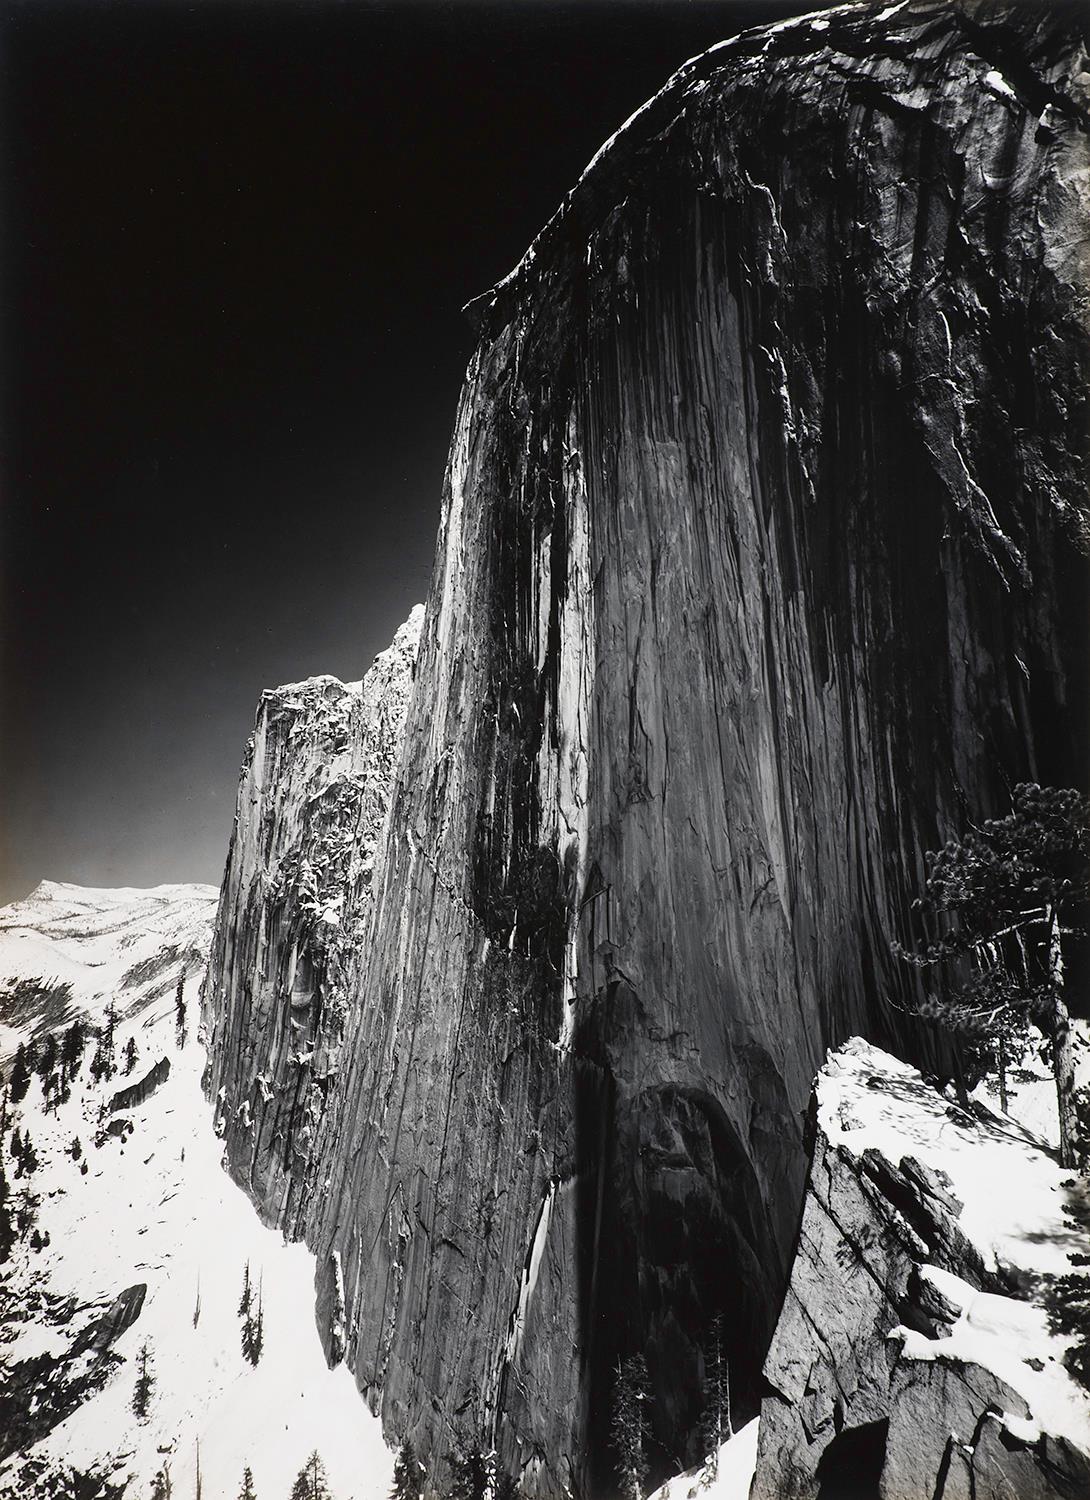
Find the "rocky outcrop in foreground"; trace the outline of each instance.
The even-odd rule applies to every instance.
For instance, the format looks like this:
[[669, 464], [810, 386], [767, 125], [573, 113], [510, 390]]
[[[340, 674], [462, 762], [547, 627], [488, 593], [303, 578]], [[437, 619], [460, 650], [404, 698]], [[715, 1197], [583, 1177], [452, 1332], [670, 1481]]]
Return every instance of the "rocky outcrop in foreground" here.
[[1078, 1188], [1041, 1144], [1014, 1123], [979, 1108], [970, 1115], [924, 1083], [918, 1072], [856, 1039], [832, 1056], [817, 1080], [813, 1158], [802, 1223], [787, 1295], [763, 1374], [771, 1392], [762, 1402], [757, 1468], [750, 1500], [816, 1500], [820, 1496], [873, 1496], [877, 1500], [1067, 1500], [1090, 1493], [1090, 1399], [1061, 1364], [1069, 1340], [1050, 1335], [1040, 1297], [1049, 1277], [1072, 1273], [1071, 1255], [1090, 1253], [1090, 1236], [1064, 1210]]
[[289, 1229], [301, 1212], [311, 1180], [315, 1143], [331, 1082], [337, 1073], [346, 1020], [357, 993], [354, 971], [365, 952], [376, 864], [381, 864], [390, 791], [396, 769], [423, 614], [419, 605], [360, 682], [346, 684], [327, 675], [264, 692], [240, 780], [235, 821], [202, 999], [209, 1060], [204, 1086], [219, 1102], [218, 1130], [225, 1136], [230, 1169], [267, 1218]]
[[[917, 976], [890, 956], [923, 880], [923, 855], [970, 819], [997, 811], [1020, 779], [1069, 786], [1083, 775], [1087, 384], [1087, 64], [1079, 8], [911, 1], [847, 8], [741, 36], [684, 67], [598, 156], [514, 273], [470, 309], [481, 329], [454, 425], [439, 545], [384, 854], [375, 864], [373, 923], [354, 906], [364, 883], [310, 873], [328, 804], [307, 791], [350, 718], [337, 688], [314, 688], [315, 707], [269, 704], [246, 783], [209, 981], [212, 1063], [232, 1168], [269, 1215], [306, 1234], [318, 1257], [320, 1321], [331, 1359], [345, 1357], [395, 1440], [409, 1435], [436, 1475], [458, 1443], [477, 1438], [532, 1495], [603, 1495], [616, 1483], [609, 1429], [617, 1362], [640, 1352], [648, 1363], [652, 1477], [698, 1461], [711, 1328], [723, 1329], [738, 1419], [759, 1405], [761, 1368], [785, 1287], [807, 1168], [801, 1119], [826, 1048], [860, 1032], [921, 1059], [926, 1041], [904, 1020]], [[339, 945], [346, 925], [365, 936], [358, 970]], [[347, 810], [333, 842], [351, 851], [356, 813]]]

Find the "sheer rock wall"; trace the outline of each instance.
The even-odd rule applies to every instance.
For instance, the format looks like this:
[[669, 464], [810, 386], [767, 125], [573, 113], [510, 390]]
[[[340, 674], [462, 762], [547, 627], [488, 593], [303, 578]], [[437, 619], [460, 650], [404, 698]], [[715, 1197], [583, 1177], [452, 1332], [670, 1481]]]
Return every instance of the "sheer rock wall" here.
[[[460, 1441], [479, 1435], [533, 1494], [603, 1494], [611, 1485], [608, 1419], [616, 1360], [642, 1350], [651, 1370], [652, 1467], [659, 1475], [696, 1458], [705, 1344], [717, 1313], [726, 1324], [738, 1416], [756, 1408], [761, 1361], [781, 1303], [806, 1175], [801, 1116], [825, 1048], [857, 1030], [926, 1059], [927, 1040], [902, 1019], [914, 979], [889, 956], [923, 877], [923, 856], [967, 817], [997, 810], [1018, 778], [1067, 783], [1081, 775], [1086, 426], [1087, 59], [1074, 9], [914, 1], [853, 7], [746, 35], [686, 65], [599, 155], [512, 276], [470, 307], [481, 331], [456, 416], [438, 550], [371, 933], [348, 1003], [346, 1042], [317, 1145], [323, 1184], [302, 1215], [319, 1259], [320, 1322], [388, 1423], [434, 1465]], [[228, 1050], [212, 1080], [237, 1098], [257, 1060]], [[237, 1172], [247, 1127], [227, 1124]]]
[[202, 999], [209, 1060], [204, 1087], [215, 1098], [230, 1171], [250, 1193], [263, 1216], [290, 1231], [300, 1218], [318, 1165], [314, 1147], [329, 1088], [339, 1066], [346, 1017], [357, 989], [353, 971], [365, 949], [372, 908], [371, 885], [385, 846], [384, 830], [424, 611], [418, 606], [360, 683], [345, 684], [327, 675], [264, 692], [240, 780], [236, 815]]

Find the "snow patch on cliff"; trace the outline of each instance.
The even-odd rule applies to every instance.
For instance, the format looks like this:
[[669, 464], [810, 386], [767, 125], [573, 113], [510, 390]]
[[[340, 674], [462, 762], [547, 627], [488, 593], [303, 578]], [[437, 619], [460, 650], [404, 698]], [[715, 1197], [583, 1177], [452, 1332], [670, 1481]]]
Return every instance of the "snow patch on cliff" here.
[[[1070, 1171], [1061, 1167], [1045, 1142], [1011, 1119], [996, 1115], [980, 1105], [972, 1117], [925, 1083], [916, 1070], [856, 1037], [831, 1056], [818, 1079], [818, 1124], [832, 1144], [855, 1155], [877, 1150], [893, 1164], [914, 1156], [937, 1175], [961, 1208], [956, 1218], [988, 1271], [1017, 1272], [1029, 1286], [1047, 1284], [1044, 1279], [1077, 1271], [1071, 1256], [1090, 1252], [1090, 1238], [1067, 1213], [1073, 1180]], [[1067, 1438], [1090, 1451], [1090, 1403], [1060, 1362], [1072, 1338], [1049, 1333], [1044, 1308], [1037, 1302], [977, 1290], [962, 1279], [932, 1264], [922, 1273], [961, 1312], [948, 1337], [931, 1338], [903, 1327], [891, 1331], [908, 1358], [919, 1360], [957, 1359], [989, 1370], [1022, 1395], [1039, 1429]]]

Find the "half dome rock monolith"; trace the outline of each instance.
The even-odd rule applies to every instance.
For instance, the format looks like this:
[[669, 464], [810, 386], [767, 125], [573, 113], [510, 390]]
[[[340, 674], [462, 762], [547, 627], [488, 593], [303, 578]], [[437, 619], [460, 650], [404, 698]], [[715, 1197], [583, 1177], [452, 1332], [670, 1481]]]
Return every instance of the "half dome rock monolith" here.
[[[480, 330], [455, 421], [437, 557], [368, 937], [344, 1005], [345, 1037], [317, 1133], [319, 1164], [303, 1217], [319, 1259], [320, 1314], [332, 1358], [343, 1354], [396, 1438], [408, 1436], [430, 1465], [478, 1437], [533, 1496], [611, 1493], [610, 1409], [618, 1361], [646, 1356], [654, 1475], [696, 1460], [711, 1326], [724, 1331], [737, 1417], [757, 1411], [762, 1361], [780, 1308], [806, 1180], [802, 1117], [825, 1050], [857, 1032], [927, 1065], [942, 1061], [904, 1017], [916, 978], [889, 955], [923, 880], [923, 855], [968, 819], [997, 811], [1019, 779], [1072, 785], [1083, 769], [1087, 383], [1087, 62], [1081, 14], [1064, 6], [910, 3], [857, 5], [744, 35], [687, 64], [601, 151], [512, 275], [469, 308]], [[251, 1122], [227, 1124], [236, 1173], [250, 1151], [256, 1193], [269, 1206], [289, 1194], [300, 1092], [289, 1080], [258, 1110], [269, 1049], [227, 1041], [255, 1033], [217, 1021], [213, 1086], [253, 1097]], [[313, 1050], [311, 981], [294, 958], [276, 982], [285, 1031], [275, 1058]], [[256, 988], [276, 918], [253, 912], [240, 966], [219, 940], [212, 967]]]

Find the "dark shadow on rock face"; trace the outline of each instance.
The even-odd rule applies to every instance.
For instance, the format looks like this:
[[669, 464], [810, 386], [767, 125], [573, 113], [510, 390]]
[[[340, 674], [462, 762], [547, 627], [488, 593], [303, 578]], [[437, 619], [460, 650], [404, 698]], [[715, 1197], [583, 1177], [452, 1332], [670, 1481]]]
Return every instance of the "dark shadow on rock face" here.
[[743, 1146], [717, 1099], [697, 1088], [670, 1085], [645, 1091], [631, 1106], [627, 1130], [634, 1240], [640, 1260], [640, 1309], [653, 1385], [654, 1432], [668, 1457], [692, 1463], [702, 1456], [692, 1445], [706, 1398], [702, 1383], [711, 1327], [718, 1316], [730, 1366], [734, 1403], [739, 1420], [755, 1411], [762, 1353], [767, 1346], [779, 1288], [773, 1285], [777, 1258], [762, 1207], [759, 1185]]
[[884, 1420], [845, 1429], [830, 1443], [822, 1457], [817, 1473], [819, 1483], [818, 1500], [879, 1500], [879, 1484], [885, 1457], [889, 1423]]
[[[643, 1354], [650, 1372], [648, 1456], [652, 1483], [702, 1460], [701, 1430], [716, 1328], [729, 1375], [731, 1411], [736, 1428], [757, 1411], [761, 1362], [782, 1295], [782, 1266], [758, 1181], [744, 1145], [719, 1102], [709, 1091], [681, 1081], [650, 1085], [632, 1097], [613, 1084], [608, 1066], [583, 1059], [584, 1084], [577, 1106], [581, 1177], [586, 1189], [580, 1211], [583, 1353], [589, 1372], [588, 1494], [611, 1495], [617, 1486], [611, 1427], [616, 1368], [629, 1355]], [[639, 1001], [615, 985], [608, 1004], [614, 1015]]]

